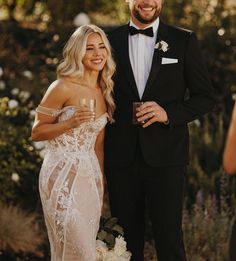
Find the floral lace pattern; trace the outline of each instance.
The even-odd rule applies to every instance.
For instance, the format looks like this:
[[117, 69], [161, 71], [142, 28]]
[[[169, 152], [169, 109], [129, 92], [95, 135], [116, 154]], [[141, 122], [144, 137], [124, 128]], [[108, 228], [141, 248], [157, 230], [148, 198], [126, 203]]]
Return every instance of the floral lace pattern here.
[[[103, 196], [103, 183], [101, 170], [94, 149], [97, 136], [107, 123], [107, 112], [92, 122], [85, 123], [63, 134], [52, 140], [47, 141], [45, 158], [40, 172], [39, 181], [39, 188], [51, 249], [51, 261], [96, 261], [96, 237], [99, 226]], [[66, 109], [59, 115], [58, 121], [64, 121], [73, 115], [75, 108], [71, 106]]]

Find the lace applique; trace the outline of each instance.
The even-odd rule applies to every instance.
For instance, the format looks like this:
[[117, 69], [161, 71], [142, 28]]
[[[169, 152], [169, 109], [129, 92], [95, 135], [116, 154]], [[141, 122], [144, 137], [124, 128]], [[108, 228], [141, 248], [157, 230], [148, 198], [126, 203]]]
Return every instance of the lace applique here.
[[70, 192], [69, 188], [68, 181], [66, 181], [60, 191], [58, 197], [58, 205], [59, 209], [63, 210], [68, 208], [71, 207], [72, 203], [70, 196]]
[[64, 241], [64, 224], [65, 216], [65, 212], [61, 211], [62, 212], [58, 211], [55, 214], [55, 219], [57, 231], [57, 238], [59, 243], [63, 243]]

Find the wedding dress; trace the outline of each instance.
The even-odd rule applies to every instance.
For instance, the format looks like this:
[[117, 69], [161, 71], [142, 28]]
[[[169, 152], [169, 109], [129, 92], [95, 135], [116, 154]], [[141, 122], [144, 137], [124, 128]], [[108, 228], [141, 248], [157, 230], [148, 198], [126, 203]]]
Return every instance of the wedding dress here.
[[[84, 123], [77, 127], [51, 140], [47, 140], [46, 153], [39, 176], [39, 187], [43, 210], [50, 243], [51, 253], [51, 261], [96, 261], [96, 238], [100, 220], [103, 197], [103, 179], [99, 163], [94, 150], [96, 138], [99, 133], [107, 123], [107, 113], [105, 113], [93, 121]], [[66, 120], [73, 115], [76, 109], [74, 106], [68, 106], [60, 110], [54, 110], [50, 112], [50, 115], [58, 116], [58, 122]], [[41, 113], [48, 114], [49, 109], [39, 106], [36, 111]]]

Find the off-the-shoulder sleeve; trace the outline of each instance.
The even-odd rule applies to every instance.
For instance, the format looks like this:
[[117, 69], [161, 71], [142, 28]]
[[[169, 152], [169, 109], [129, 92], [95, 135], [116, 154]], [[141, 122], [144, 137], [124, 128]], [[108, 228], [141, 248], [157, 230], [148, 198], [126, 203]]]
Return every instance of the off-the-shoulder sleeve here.
[[36, 112], [39, 113], [41, 113], [49, 116], [56, 117], [61, 113], [61, 110], [59, 109], [48, 108], [40, 105], [36, 108]]

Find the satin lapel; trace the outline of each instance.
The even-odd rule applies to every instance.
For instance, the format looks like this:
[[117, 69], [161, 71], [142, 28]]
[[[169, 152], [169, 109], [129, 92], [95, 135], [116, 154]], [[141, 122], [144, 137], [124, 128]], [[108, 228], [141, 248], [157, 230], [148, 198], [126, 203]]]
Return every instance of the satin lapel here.
[[[129, 53], [128, 36], [129, 36], [128, 25], [124, 28], [123, 35], [121, 36], [120, 43], [121, 46], [120, 51], [120, 62], [122, 65], [123, 70], [130, 84], [130, 89], [133, 94], [134, 95], [135, 95], [137, 100], [141, 99], [139, 97], [139, 96], [132, 68], [129, 57]], [[128, 89], [126, 88], [125, 88], [126, 90]]]
[[[146, 96], [150, 90], [153, 85], [154, 87], [154, 83], [160, 69], [162, 60], [163, 52], [157, 49], [155, 49], [153, 56], [151, 68], [150, 72], [146, 85], [142, 99], [145, 99]], [[165, 40], [167, 43], [167, 34], [168, 34], [167, 30], [167, 26], [160, 21], [156, 41], [156, 43], [161, 40]]]

